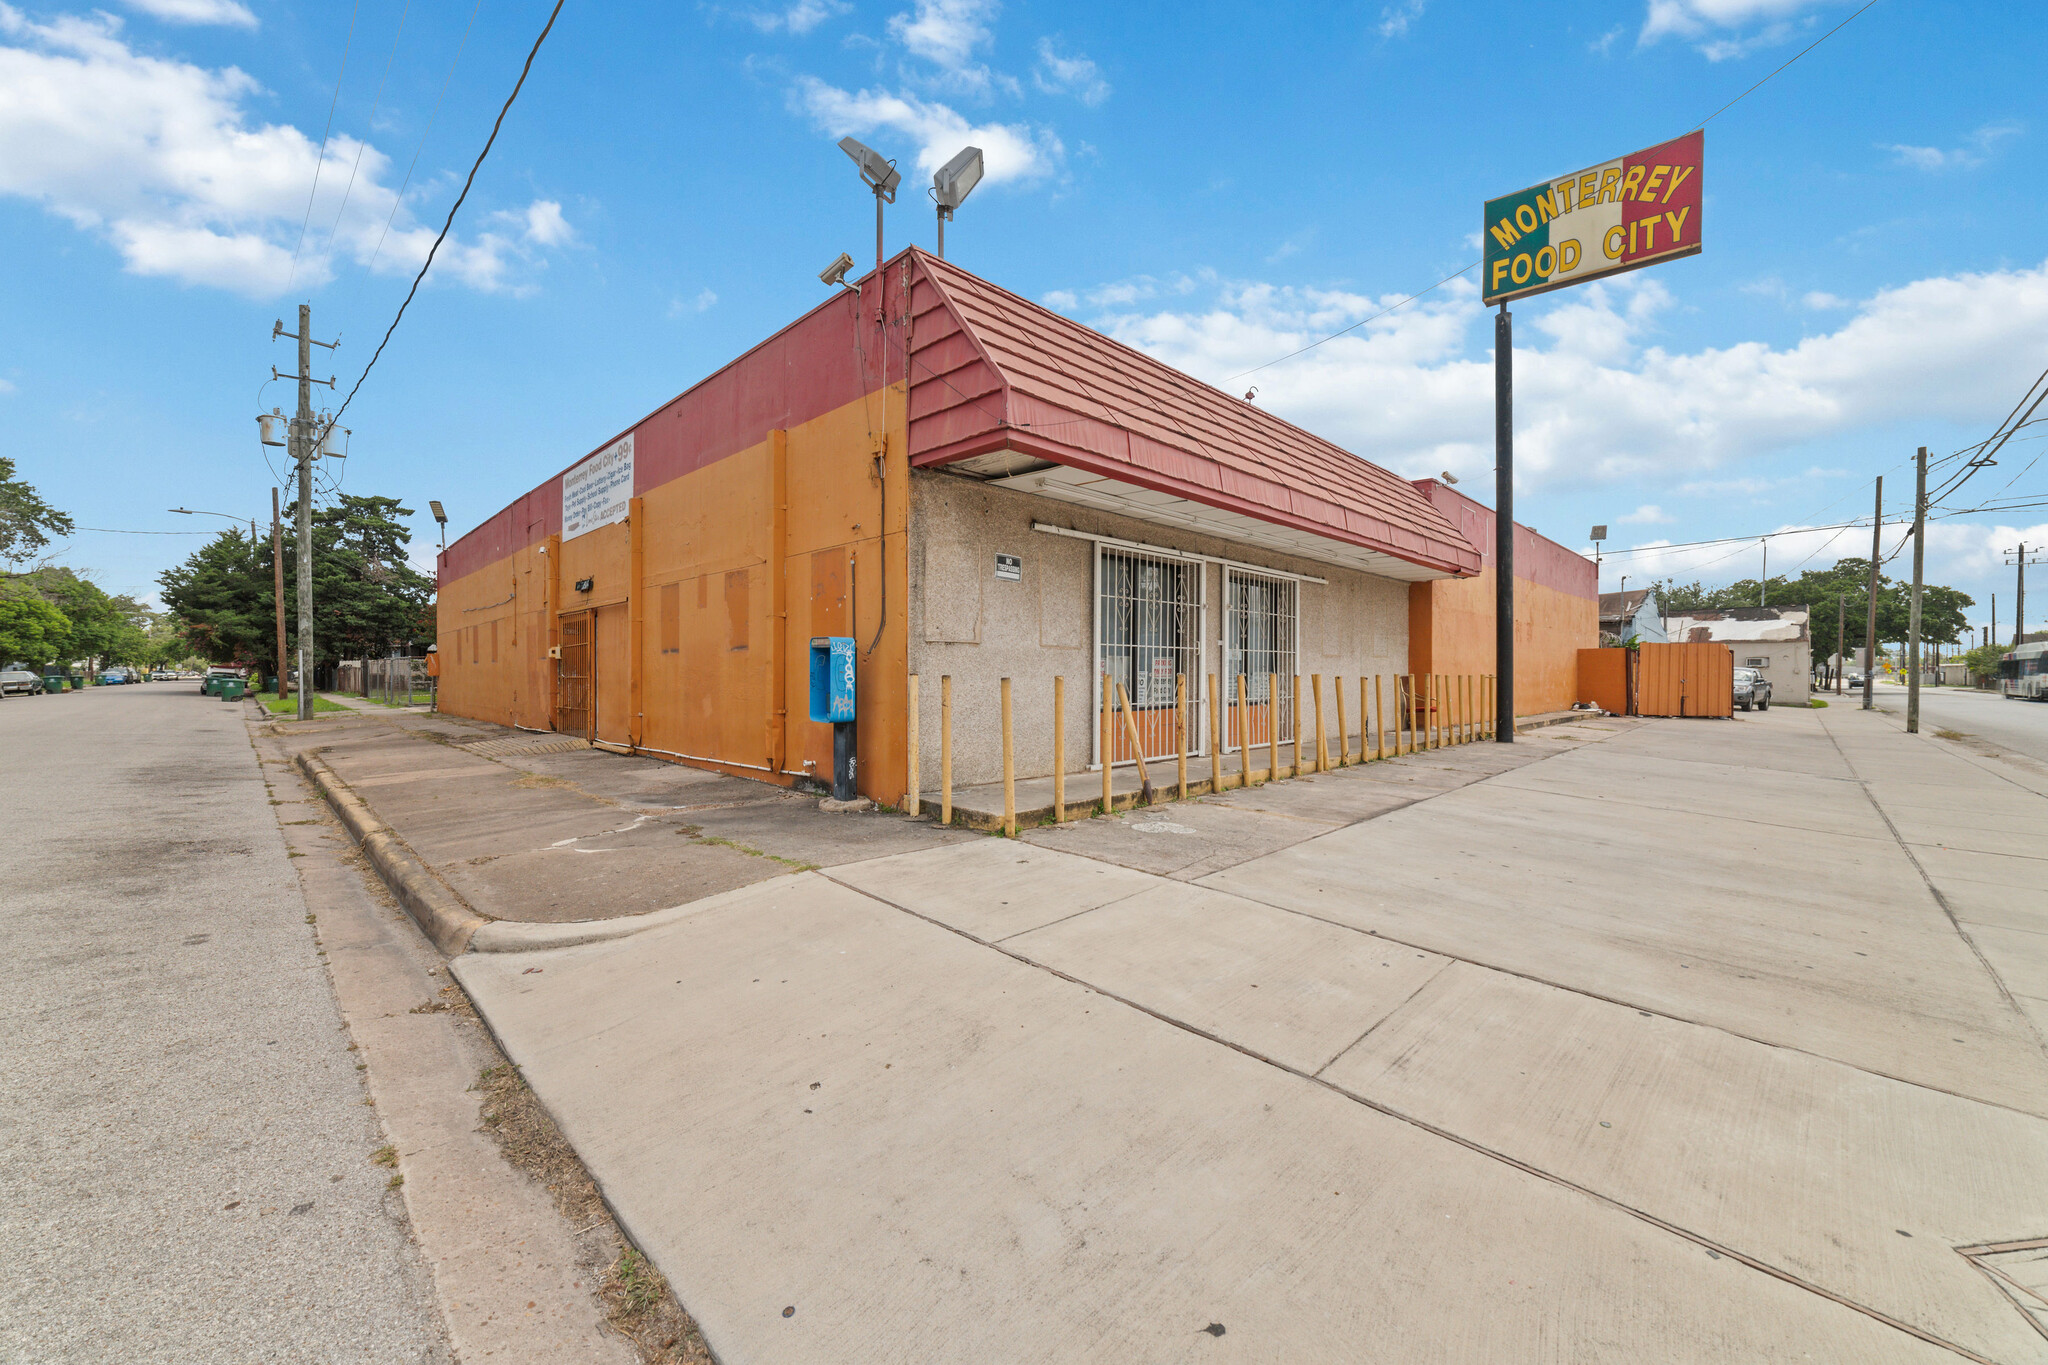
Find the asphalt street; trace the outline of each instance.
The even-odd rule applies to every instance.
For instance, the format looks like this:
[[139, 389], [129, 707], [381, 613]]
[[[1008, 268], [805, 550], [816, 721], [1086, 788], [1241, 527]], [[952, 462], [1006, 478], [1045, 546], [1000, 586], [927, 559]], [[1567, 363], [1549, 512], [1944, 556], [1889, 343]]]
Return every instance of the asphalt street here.
[[386, 1141], [369, 1100], [240, 709], [180, 683], [97, 688], [76, 695], [0, 700], [0, 804], [7, 836], [1, 843], [0, 1061], [9, 1101], [0, 1111], [0, 1360], [42, 1362], [441, 1361], [449, 1358], [428, 1272], [412, 1242], [401, 1196], [371, 1155]]
[[[1951, 687], [1922, 687], [1921, 698], [1923, 726], [1938, 727], [1973, 736], [1997, 747], [2043, 762], [2048, 762], [2048, 704], [2007, 699], [1996, 693]], [[1877, 704], [1904, 716], [1907, 692], [1903, 685], [1879, 684], [1872, 698]], [[1846, 698], [1851, 705], [1860, 704], [1857, 698]]]

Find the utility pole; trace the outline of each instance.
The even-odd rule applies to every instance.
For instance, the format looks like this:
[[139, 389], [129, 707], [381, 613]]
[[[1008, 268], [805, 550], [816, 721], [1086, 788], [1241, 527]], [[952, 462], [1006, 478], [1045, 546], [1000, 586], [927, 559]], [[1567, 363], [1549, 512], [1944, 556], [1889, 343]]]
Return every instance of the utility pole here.
[[1907, 733], [1919, 733], [1921, 670], [1921, 619], [1924, 560], [1925, 525], [1927, 506], [1926, 478], [1927, 468], [1927, 448], [1919, 447], [1916, 462], [1916, 493], [1913, 535], [1914, 540], [1912, 585], [1910, 594], [1907, 660], [1908, 678]]
[[2039, 546], [2034, 557], [2029, 559], [2026, 545], [2020, 543], [2016, 550], [2006, 552], [2011, 556], [2004, 561], [2008, 565], [2017, 567], [2017, 586], [2015, 612], [2014, 649], [2024, 642], [2024, 569], [2030, 564], [2037, 565], [2044, 562], [2039, 553]]
[[1870, 559], [1865, 649], [1866, 663], [1864, 674], [1862, 709], [1867, 710], [1873, 709], [1873, 700], [1878, 610], [1879, 569], [1881, 556], [1882, 504], [1882, 475], [1876, 480], [1876, 487], [1872, 550]]
[[290, 694], [290, 672], [285, 621], [279, 489], [272, 487], [274, 596], [276, 639], [276, 662], [278, 670], [278, 694], [281, 700]]
[[332, 350], [339, 342], [315, 342], [310, 331], [310, 305], [301, 304], [298, 310], [298, 333], [283, 334], [281, 321], [274, 326], [273, 337], [293, 335], [298, 344], [297, 359], [298, 408], [291, 428], [291, 454], [297, 466], [298, 498], [296, 509], [297, 555], [298, 664], [300, 677], [298, 719], [309, 720], [313, 714], [311, 676], [316, 656], [313, 620], [312, 487], [311, 465], [322, 439], [316, 429], [310, 393], [312, 383], [334, 384], [333, 378], [321, 382], [310, 375], [310, 347], [317, 344]]
[[1513, 743], [1515, 735], [1513, 454], [1512, 376], [1512, 316], [1503, 301], [1496, 316], [1496, 531], [1495, 535], [1496, 685], [1496, 740], [1501, 743]]
[[1760, 581], [1759, 608], [1767, 606], [1768, 570], [1768, 538], [1760, 538], [1762, 549], [1762, 576]]

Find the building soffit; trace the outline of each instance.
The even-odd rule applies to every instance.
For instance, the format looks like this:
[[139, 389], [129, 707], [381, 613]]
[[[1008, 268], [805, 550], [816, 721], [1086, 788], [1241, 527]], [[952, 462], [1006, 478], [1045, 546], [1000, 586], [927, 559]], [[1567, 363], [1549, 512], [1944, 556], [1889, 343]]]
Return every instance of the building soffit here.
[[1434, 505], [1393, 473], [1093, 331], [913, 248], [917, 276], [949, 316], [947, 359], [941, 368], [919, 355], [918, 337], [911, 343], [911, 460], [1013, 489], [1392, 578], [1414, 581], [1475, 574], [1482, 555]]

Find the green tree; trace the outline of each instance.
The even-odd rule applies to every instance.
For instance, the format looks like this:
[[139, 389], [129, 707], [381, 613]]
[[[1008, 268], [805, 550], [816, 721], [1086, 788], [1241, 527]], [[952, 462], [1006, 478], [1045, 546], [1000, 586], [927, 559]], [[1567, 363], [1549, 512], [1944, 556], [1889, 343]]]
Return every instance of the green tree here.
[[25, 591], [14, 595], [0, 596], [0, 666], [20, 665], [32, 669], [40, 669], [66, 656], [69, 643], [69, 623], [61, 611], [37, 594]]
[[109, 595], [93, 581], [64, 566], [48, 565], [9, 577], [10, 591], [31, 593], [55, 607], [68, 621], [63, 661], [87, 660], [89, 669], [139, 661], [148, 646], [144, 628], [152, 614], [132, 597]]
[[[395, 645], [432, 638], [432, 582], [405, 561], [411, 533], [401, 519], [411, 514], [397, 499], [343, 494], [335, 504], [315, 510], [313, 536], [317, 663], [382, 654]], [[176, 619], [178, 636], [187, 647], [214, 662], [254, 662], [266, 675], [277, 672], [274, 582], [270, 542], [235, 529], [224, 531], [181, 564], [159, 576], [164, 602]], [[288, 652], [297, 648], [297, 557], [295, 535], [287, 533], [283, 545]]]
[[14, 478], [16, 466], [12, 459], [0, 456], [0, 561], [15, 563], [28, 559], [47, 546], [52, 536], [63, 538], [74, 530], [71, 516], [49, 506], [29, 483]]

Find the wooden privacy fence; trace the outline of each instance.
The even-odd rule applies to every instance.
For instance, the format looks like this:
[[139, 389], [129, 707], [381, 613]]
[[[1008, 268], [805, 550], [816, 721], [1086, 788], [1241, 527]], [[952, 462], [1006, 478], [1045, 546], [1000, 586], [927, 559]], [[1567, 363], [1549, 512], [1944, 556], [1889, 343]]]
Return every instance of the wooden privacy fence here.
[[[1082, 800], [1083, 815], [1154, 802], [1166, 787], [1179, 799], [1495, 737], [1495, 678], [1491, 675], [1361, 675], [1353, 691], [1342, 677], [1332, 678], [1327, 700], [1323, 676], [1239, 675], [1219, 690], [1217, 674], [1208, 674], [1201, 695], [1223, 703], [1203, 708], [1194, 703], [1186, 675], [1173, 675], [1170, 700], [1158, 701], [1165, 679], [1156, 680], [1144, 706], [1134, 706], [1129, 691], [1106, 672], [1090, 690], [1098, 753], [1109, 760], [1091, 765], [1101, 776], [1100, 802]], [[1012, 678], [1002, 678], [998, 688], [1005, 835], [1015, 835], [1017, 817]], [[1052, 681], [1052, 820], [1067, 821], [1066, 679], [1056, 676]], [[939, 823], [953, 824], [953, 678], [943, 674], [939, 690]], [[906, 812], [914, 816], [923, 812], [920, 676], [908, 677]], [[1137, 769], [1140, 790], [1120, 798], [1113, 790], [1113, 768], [1128, 763]], [[1239, 755], [1238, 771], [1226, 774], [1222, 765], [1226, 749]], [[1293, 735], [1282, 736], [1275, 715], [1292, 717]], [[1206, 756], [1209, 776], [1189, 776]], [[1358, 716], [1356, 753], [1348, 716]], [[1290, 762], [1281, 763], [1282, 742], [1290, 747]]]
[[1582, 649], [1578, 651], [1579, 695], [1613, 714], [1661, 717], [1732, 717], [1732, 650], [1723, 643], [1646, 643], [1633, 648]]

